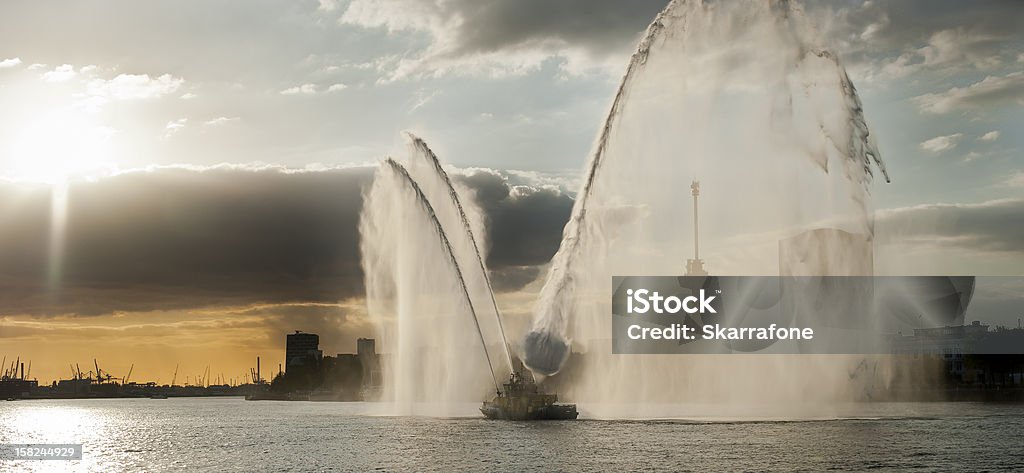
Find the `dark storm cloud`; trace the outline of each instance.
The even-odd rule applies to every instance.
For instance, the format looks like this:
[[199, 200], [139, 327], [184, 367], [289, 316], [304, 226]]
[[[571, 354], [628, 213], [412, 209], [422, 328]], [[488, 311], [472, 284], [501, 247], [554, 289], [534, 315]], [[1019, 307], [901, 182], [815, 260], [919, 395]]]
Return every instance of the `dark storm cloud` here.
[[[172, 309], [212, 305], [303, 300], [320, 301], [354, 295], [360, 291], [358, 259], [353, 257], [358, 243], [354, 222], [358, 215], [361, 185], [371, 177], [370, 169], [291, 174], [268, 171], [212, 170], [201, 172], [183, 169], [163, 169], [156, 171], [124, 174], [94, 182], [75, 183], [69, 191], [62, 285], [58, 301], [45, 292], [49, 226], [49, 195], [41, 190], [11, 205], [3, 216], [4, 233], [0, 240], [0, 267], [6, 278], [17, 284], [4, 284], [3, 312], [24, 311], [50, 313], [66, 310], [83, 314], [97, 314], [120, 310]], [[18, 188], [5, 188], [6, 202], [17, 198]]]
[[[622, 1], [618, 0], [448, 0], [354, 0], [348, 6], [342, 21], [365, 26], [385, 26], [393, 30], [426, 30], [434, 36], [437, 47], [449, 56], [470, 55], [530, 47], [554, 41], [569, 47], [579, 47], [600, 55], [632, 47], [643, 30], [669, 2], [665, 0]], [[999, 46], [999, 41], [1019, 35], [1020, 19], [1024, 14], [1024, 4], [1015, 0], [987, 0], [971, 2], [969, 9], [960, 0], [901, 0], [851, 1], [835, 2], [798, 2], [826, 32], [828, 37], [847, 42], [851, 54], [863, 52], [863, 48], [894, 51], [923, 46], [937, 33], [948, 30], [964, 32], [962, 47], [982, 50]]]
[[975, 251], [1006, 252], [1024, 252], [1024, 199], [1007, 199], [974, 204], [933, 204], [879, 211], [876, 218], [876, 235], [881, 242], [900, 242], [916, 245], [941, 245]]
[[1021, 22], [1019, 14], [1024, 12], [1024, 6], [1018, 0], [983, 0], [972, 2], [967, 9], [962, 1], [954, 0], [878, 0], [869, 2], [834, 2], [830, 5], [823, 2], [807, 2], [808, 8], [846, 6], [843, 10], [850, 26], [863, 32], [870, 23], [882, 23], [871, 35], [879, 40], [898, 45], [914, 41], [944, 29], [963, 27], [985, 32], [993, 36], [1010, 36], [1018, 33]]
[[461, 178], [465, 183], [476, 190], [478, 202], [488, 217], [490, 250], [489, 263], [496, 267], [545, 264], [556, 251], [561, 241], [561, 233], [571, 211], [572, 201], [566, 194], [554, 190], [527, 186], [510, 186], [504, 177], [493, 171], [480, 171]]
[[639, 35], [668, 2], [664, 0], [644, 0], [624, 2], [620, 0], [565, 0], [559, 1], [537, 0], [497, 1], [460, 0], [444, 3], [444, 8], [463, 19], [456, 33], [458, 48], [453, 52], [464, 54], [489, 52], [539, 41], [558, 40], [570, 45], [580, 46], [603, 54], [608, 49], [618, 50], [633, 46]]
[[[362, 190], [372, 179], [372, 168], [291, 173], [269, 170], [163, 168], [74, 184], [69, 190], [62, 284], [57, 296], [47, 290], [50, 218], [49, 190], [7, 183], [0, 186], [0, 313], [77, 314], [86, 315], [125, 311], [162, 310], [284, 302], [332, 302], [363, 294], [358, 248], [357, 220], [362, 204]], [[493, 251], [489, 259], [499, 288], [513, 289], [525, 283], [521, 267], [544, 264], [556, 250], [572, 201], [558, 191], [511, 189], [496, 173], [492, 179], [470, 178], [465, 182], [476, 189], [488, 219]]]
[[838, 43], [846, 61], [857, 62], [888, 55], [895, 57], [905, 54], [896, 64], [902, 66], [917, 64], [982, 67], [995, 65], [1001, 55], [1008, 54], [1001, 60], [1013, 62], [1020, 45], [1021, 18], [1024, 17], [1024, 3], [1014, 0], [988, 0], [972, 2], [968, 5], [956, 0], [883, 0], [867, 2], [805, 2], [806, 8], [831, 40]]
[[529, 63], [535, 66], [539, 58], [563, 56], [570, 50], [578, 57], [601, 60], [621, 55], [634, 47], [640, 35], [657, 14], [667, 5], [667, 0], [640, 0], [627, 2], [616, 0], [446, 0], [352, 0], [340, 18], [343, 23], [373, 28], [384, 26], [389, 32], [402, 30], [427, 33], [431, 40], [421, 57], [400, 67], [400, 75], [417, 71], [428, 77], [443, 72], [465, 71], [488, 61], [511, 64]]

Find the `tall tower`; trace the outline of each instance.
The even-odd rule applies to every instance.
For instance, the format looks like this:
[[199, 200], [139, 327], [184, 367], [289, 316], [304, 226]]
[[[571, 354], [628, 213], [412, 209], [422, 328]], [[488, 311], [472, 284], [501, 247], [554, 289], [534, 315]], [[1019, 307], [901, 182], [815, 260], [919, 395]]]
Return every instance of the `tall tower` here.
[[700, 191], [700, 186], [699, 181], [694, 180], [691, 185], [691, 193], [693, 197], [694, 233], [694, 257], [687, 260], [686, 271], [686, 276], [706, 276], [708, 274], [704, 267], [704, 263], [699, 257], [699, 230], [698, 207], [698, 198]]

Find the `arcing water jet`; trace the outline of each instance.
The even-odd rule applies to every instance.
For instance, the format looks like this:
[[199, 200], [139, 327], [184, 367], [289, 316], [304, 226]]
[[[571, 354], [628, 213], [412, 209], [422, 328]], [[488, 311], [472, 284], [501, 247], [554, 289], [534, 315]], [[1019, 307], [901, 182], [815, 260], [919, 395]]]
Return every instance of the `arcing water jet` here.
[[454, 253], [450, 242], [445, 231], [437, 217], [436, 213], [417, 183], [411, 177], [408, 172], [403, 166], [389, 157], [385, 161], [385, 165], [398, 175], [405, 184], [414, 191], [417, 198], [417, 202], [422, 208], [432, 223], [444, 252], [447, 256], [456, 276], [478, 334], [496, 391], [499, 389], [499, 384], [480, 324], [462, 272]]
[[481, 245], [478, 241], [456, 190], [436, 155], [429, 147], [425, 141], [411, 133], [406, 133], [415, 149], [414, 155], [426, 161], [433, 177], [439, 182], [439, 187], [446, 191], [452, 206], [456, 209], [462, 228], [474, 251], [474, 255], [480, 272], [479, 276], [486, 285], [486, 291], [489, 298], [499, 332], [507, 363], [510, 372], [514, 369], [512, 359], [503, 325], [491, 282], [482, 254]]
[[498, 377], [491, 362], [490, 347], [484, 342], [484, 332], [476, 312], [479, 284], [465, 278], [459, 253], [466, 254], [464, 241], [452, 241], [436, 211], [421, 186], [404, 167], [389, 158], [379, 169], [371, 186], [365, 191], [363, 211], [360, 218], [360, 242], [367, 294], [368, 311], [377, 326], [383, 352], [389, 354], [382, 362], [384, 377], [382, 399], [393, 401], [398, 414], [454, 415], [458, 413], [457, 401], [477, 401], [496, 389]]
[[[870, 188], [876, 166], [888, 180], [853, 84], [834, 55], [818, 47], [819, 37], [795, 1], [747, 3], [674, 0], [652, 22], [631, 59], [597, 139], [571, 217], [535, 309], [532, 327], [525, 339], [524, 363], [536, 372], [550, 375], [561, 371], [574, 339], [587, 351], [587, 363], [567, 381], [575, 398], [609, 402], [635, 402], [679, 396], [726, 399], [744, 392], [759, 392], [769, 376], [778, 378], [780, 399], [802, 398], [805, 386], [815, 382], [835, 389], [818, 389], [825, 397], [844, 390], [833, 368], [817, 369], [818, 360], [800, 360], [811, 369], [786, 369], [787, 360], [729, 358], [691, 363], [698, 358], [612, 357], [606, 343], [610, 333], [608, 285], [612, 275], [682, 274], [692, 229], [686, 184], [698, 178], [702, 183], [701, 256], [716, 274], [755, 275], [842, 275], [869, 272], [873, 231]], [[851, 242], [835, 240], [818, 228], [836, 229]], [[814, 244], [784, 245], [810, 239]], [[727, 369], [732, 376], [714, 376]], [[811, 247], [829, 250], [812, 253]]]

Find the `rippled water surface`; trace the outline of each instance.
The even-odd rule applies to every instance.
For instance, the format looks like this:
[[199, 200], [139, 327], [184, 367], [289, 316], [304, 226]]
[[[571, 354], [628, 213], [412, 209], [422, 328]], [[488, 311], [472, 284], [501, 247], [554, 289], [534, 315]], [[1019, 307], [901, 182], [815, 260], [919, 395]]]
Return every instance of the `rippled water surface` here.
[[757, 415], [758, 408], [723, 409], [720, 416], [712, 405], [674, 414], [686, 420], [596, 420], [525, 423], [490, 421], [473, 416], [473, 406], [462, 406], [459, 413], [470, 417], [439, 418], [382, 416], [380, 405], [360, 403], [247, 402], [239, 398], [185, 398], [161, 400], [137, 399], [0, 402], [0, 443], [83, 443], [83, 461], [0, 462], [0, 471], [356, 471], [379, 470], [450, 471], [454, 470], [575, 471], [669, 470], [673, 471], [768, 470], [823, 471], [827, 470], [1024, 471], [1024, 405], [949, 403], [913, 403], [840, 406], [800, 416]]

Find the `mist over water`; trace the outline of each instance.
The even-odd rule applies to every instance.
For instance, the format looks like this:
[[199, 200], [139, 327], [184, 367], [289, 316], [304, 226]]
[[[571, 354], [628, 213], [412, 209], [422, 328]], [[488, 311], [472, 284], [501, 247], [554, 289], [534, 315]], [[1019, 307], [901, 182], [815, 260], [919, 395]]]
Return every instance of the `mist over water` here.
[[628, 416], [642, 404], [652, 402], [697, 402], [800, 401], [859, 398], [867, 387], [884, 380], [886, 369], [874, 363], [869, 375], [857, 369], [863, 358], [840, 356], [617, 356], [611, 354], [610, 285], [612, 275], [683, 275], [694, 247], [691, 181], [700, 180], [700, 257], [712, 275], [872, 275], [873, 219], [869, 192], [877, 174], [887, 178], [853, 85], [836, 57], [827, 50], [796, 2], [673, 2], [653, 21], [631, 61], [597, 140], [571, 218], [536, 307], [532, 330], [525, 342], [525, 362], [536, 371], [552, 375], [561, 369], [568, 345], [587, 354], [562, 383], [571, 399], [591, 403], [591, 413]]

